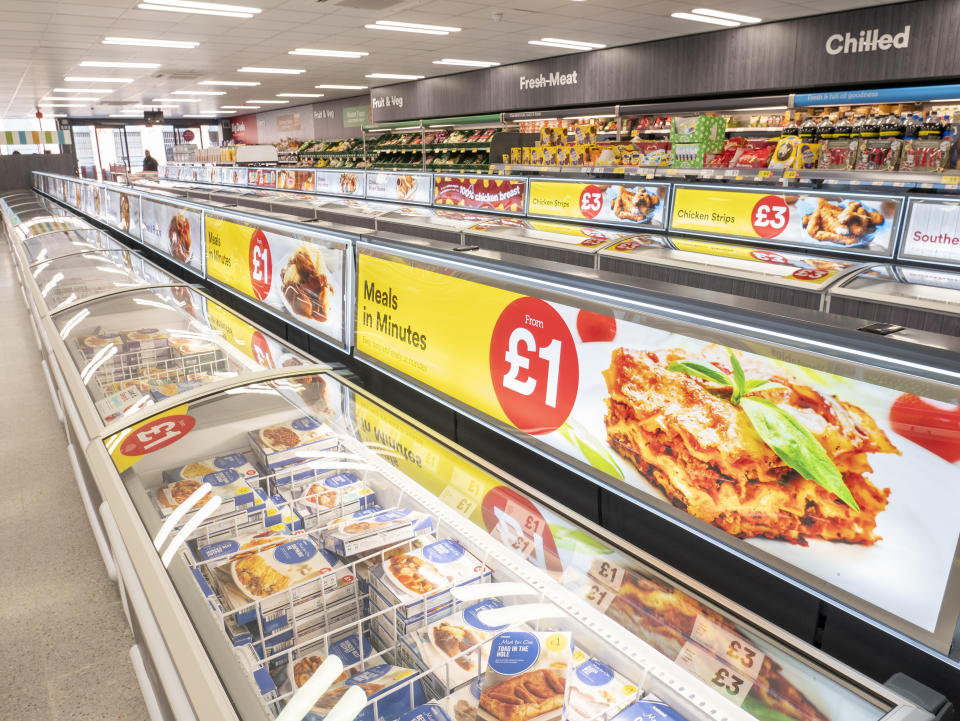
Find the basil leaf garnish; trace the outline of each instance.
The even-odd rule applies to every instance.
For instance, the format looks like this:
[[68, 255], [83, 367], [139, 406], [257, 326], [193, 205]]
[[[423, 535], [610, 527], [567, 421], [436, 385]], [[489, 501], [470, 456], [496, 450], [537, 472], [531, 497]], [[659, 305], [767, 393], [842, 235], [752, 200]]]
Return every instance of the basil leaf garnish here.
[[734, 386], [733, 380], [724, 373], [712, 365], [704, 364], [691, 361], [674, 361], [668, 367], [668, 371], [681, 372], [696, 377], [714, 382], [723, 385]]
[[738, 405], [745, 391], [746, 381], [744, 372], [732, 349], [727, 349], [731, 363], [733, 374], [734, 384], [731, 402], [734, 405]]
[[765, 390], [777, 388], [786, 388], [781, 384], [763, 379], [752, 379], [746, 381], [745, 389], [745, 393], [747, 393], [759, 390]]
[[806, 478], [813, 481], [836, 496], [854, 510], [860, 512], [859, 507], [837, 468], [815, 437], [793, 415], [766, 399], [748, 396], [741, 399], [741, 405], [761, 439], [790, 467]]

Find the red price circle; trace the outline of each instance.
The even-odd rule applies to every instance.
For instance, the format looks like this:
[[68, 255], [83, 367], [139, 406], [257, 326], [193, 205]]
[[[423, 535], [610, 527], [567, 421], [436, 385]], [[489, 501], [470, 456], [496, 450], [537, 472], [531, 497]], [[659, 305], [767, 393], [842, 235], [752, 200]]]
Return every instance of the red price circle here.
[[250, 241], [248, 261], [253, 292], [258, 300], [264, 300], [270, 292], [272, 281], [272, 259], [269, 244], [265, 235], [262, 230], [256, 229], [253, 234]]
[[781, 234], [786, 228], [790, 218], [790, 210], [785, 201], [779, 196], [768, 195], [761, 198], [755, 205], [751, 214], [751, 220], [752, 226], [757, 235], [763, 238], [773, 238]]
[[586, 218], [593, 219], [600, 213], [603, 208], [604, 197], [602, 189], [595, 185], [587, 185], [581, 193], [579, 201], [581, 214]]
[[762, 262], [777, 264], [788, 264], [788, 259], [776, 252], [764, 250], [755, 250], [751, 252], [751, 256], [755, 259]]
[[829, 271], [817, 269], [810, 269], [802, 268], [795, 271], [790, 275], [795, 278], [801, 280], [807, 280], [809, 281], [821, 279], [829, 275]]
[[133, 431], [127, 439], [121, 444], [120, 451], [124, 456], [133, 457], [139, 457], [162, 449], [177, 441], [190, 432], [196, 423], [196, 419], [188, 415], [174, 415], [154, 419]]
[[524, 296], [512, 302], [504, 309], [496, 323], [491, 337], [489, 362], [492, 382], [500, 406], [511, 423], [524, 432], [536, 435], [552, 432], [562, 425], [571, 412], [577, 395], [579, 378], [579, 363], [575, 344], [569, 328], [557, 311], [547, 303], [539, 299]]
[[[490, 534], [499, 526], [505, 529], [508, 538], [512, 535], [519, 539], [532, 539], [534, 546], [542, 546], [542, 558], [536, 550], [530, 554], [530, 560], [539, 567], [546, 566], [546, 570], [559, 572], [563, 570], [555, 540], [548, 525], [540, 512], [532, 502], [514, 490], [504, 486], [498, 486], [491, 489], [484, 497], [481, 503], [481, 516], [486, 529]], [[533, 539], [540, 538], [540, 543]]]
[[275, 363], [266, 339], [260, 331], [255, 331], [252, 336], [251, 341], [251, 352], [255, 361], [263, 368], [275, 368]]
[[189, 129], [186, 130], [184, 130], [182, 134], [183, 140], [189, 143], [196, 137], [193, 131]]

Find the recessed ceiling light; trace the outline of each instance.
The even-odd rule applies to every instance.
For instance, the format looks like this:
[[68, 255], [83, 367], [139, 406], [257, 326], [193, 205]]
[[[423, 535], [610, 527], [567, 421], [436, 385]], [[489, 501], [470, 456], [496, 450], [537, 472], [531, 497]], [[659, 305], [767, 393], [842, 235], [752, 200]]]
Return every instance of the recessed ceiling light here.
[[355, 51], [346, 51], [300, 48], [288, 52], [288, 54], [295, 55], [347, 58], [358, 58], [368, 56], [369, 52]]
[[238, 69], [238, 72], [271, 74], [301, 74], [307, 71], [303, 69], [275, 68], [251, 66], [245, 66]]
[[121, 84], [133, 82], [133, 78], [102, 77], [82, 76], [68, 76], [64, 77], [64, 82], [82, 82], [105, 83], [112, 83]]
[[670, 15], [674, 18], [729, 27], [738, 27], [741, 23], [734, 21], [682, 12], [675, 12]]
[[86, 89], [64, 88], [55, 88], [49, 92], [58, 93], [70, 93], [93, 94], [109, 94], [115, 91], [111, 89]]
[[107, 36], [102, 42], [102, 44], [113, 45], [119, 45], [145, 47], [158, 47], [167, 48], [190, 49], [196, 48], [200, 42], [188, 41], [160, 40], [140, 38], [114, 37]]
[[385, 73], [372, 73], [364, 76], [369, 78], [384, 79], [413, 80], [421, 79], [426, 76], [420, 75], [397, 74]]
[[497, 62], [451, 59], [443, 59], [438, 61], [433, 61], [433, 64], [464, 66], [475, 67], [491, 67], [501, 65]]
[[538, 41], [534, 40], [532, 41], [528, 41], [528, 44], [568, 49], [582, 51], [588, 51], [596, 49], [585, 45], [551, 41], [542, 40]]
[[283, 97], [306, 98], [315, 98], [324, 97], [324, 94], [320, 93], [316, 94], [312, 93], [278, 93], [276, 97]]
[[80, 67], [93, 67], [116, 68], [136, 68], [149, 69], [162, 67], [160, 63], [123, 62], [107, 61], [84, 61], [80, 63]]
[[39, 103], [38, 106], [41, 107], [60, 107], [79, 108], [90, 107], [86, 104], [59, 103], [49, 103]]
[[172, 109], [181, 107], [177, 104], [157, 104], [139, 104], [133, 105], [134, 108], [147, 110], [156, 108], [167, 109]]
[[695, 14], [713, 17], [743, 23], [757, 23], [762, 21], [761, 18], [722, 11], [705, 8], [698, 8], [691, 11]]
[[208, 91], [186, 90], [179, 90], [177, 91], [172, 91], [171, 94], [174, 95], [191, 95], [214, 96], [224, 95], [227, 94], [226, 91]]
[[254, 81], [232, 81], [210, 80], [198, 82], [199, 85], [216, 86], [230, 86], [253, 87], [258, 86], [262, 83]]
[[229, 114], [233, 114], [236, 112], [232, 110], [225, 111], [222, 110], [218, 111], [210, 111], [205, 113], [189, 114], [183, 114], [183, 118], [203, 118], [210, 117], [214, 115]]
[[192, 103], [201, 102], [205, 99], [199, 98], [171, 97], [169, 98], [153, 98], [152, 102]]
[[289, 100], [269, 100], [251, 99], [245, 102], [248, 104], [286, 104], [290, 102]]
[[413, 23], [378, 20], [375, 24], [366, 24], [364, 27], [368, 29], [373, 29], [406, 32], [436, 35], [446, 35], [452, 32], [460, 32], [462, 28], [447, 26], [441, 26]]
[[354, 90], [363, 90], [368, 89], [368, 86], [354, 85], [323, 84], [314, 86], [315, 88], [320, 89], [331, 89]]
[[221, 16], [248, 19], [262, 12], [261, 8], [239, 6], [219, 3], [197, 2], [190, 0], [151, 0], [138, 5], [138, 9]]
[[69, 96], [67, 97], [45, 97], [41, 100], [48, 101], [59, 101], [63, 100], [76, 101], [91, 101], [96, 102], [103, 99], [97, 96], [93, 97], [87, 97]]
[[261, 107], [258, 105], [230, 105], [226, 106], [219, 106], [223, 109], [230, 110], [245, 109], [243, 110], [250, 109], [258, 109]]
[[594, 49], [601, 49], [607, 47], [603, 44], [572, 40], [556, 38], [545, 37], [540, 39], [545, 42], [552, 42]]

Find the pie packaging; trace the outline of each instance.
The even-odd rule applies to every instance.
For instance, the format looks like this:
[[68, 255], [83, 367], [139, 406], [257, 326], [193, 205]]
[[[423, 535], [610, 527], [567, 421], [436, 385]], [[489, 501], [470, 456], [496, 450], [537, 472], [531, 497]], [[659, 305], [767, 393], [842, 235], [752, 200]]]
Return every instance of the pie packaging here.
[[281, 523], [265, 528], [251, 529], [224, 540], [205, 542], [197, 541], [197, 556], [201, 562], [208, 562], [232, 557], [238, 553], [256, 548], [261, 548], [283, 542], [293, 537], [293, 533]]
[[[257, 506], [264, 502], [253, 491], [260, 488], [260, 474], [246, 453], [238, 452], [196, 460], [185, 465], [162, 471], [162, 485], [156, 491], [155, 498], [162, 516], [167, 517], [203, 483], [209, 483], [212, 487], [210, 493], [221, 498], [223, 502], [214, 516], [221, 516]], [[202, 505], [202, 500], [193, 507], [197, 511]]]
[[666, 703], [654, 697], [648, 697], [629, 706], [611, 719], [611, 721], [688, 721], [688, 719], [680, 714]]
[[255, 457], [263, 467], [272, 470], [298, 463], [315, 460], [318, 452], [335, 449], [339, 444], [333, 431], [323, 423], [309, 416], [303, 416], [287, 423], [276, 424], [248, 432]]
[[567, 683], [573, 661], [573, 640], [570, 632], [512, 630], [499, 633], [492, 639], [487, 669], [484, 675], [477, 719], [483, 721], [559, 721], [562, 716]]
[[456, 613], [433, 622], [405, 636], [399, 646], [406, 662], [423, 670], [434, 670], [424, 681], [436, 691], [435, 696], [444, 696], [463, 685], [476, 679], [485, 671], [489, 654], [489, 640], [498, 632], [504, 630], [506, 626], [488, 626], [481, 621], [478, 615], [484, 610], [502, 608], [504, 603], [496, 599], [486, 599], [466, 606]]
[[131, 331], [122, 331], [121, 336], [123, 340], [124, 347], [124, 351], [128, 353], [150, 350], [168, 349], [170, 346], [170, 333], [154, 328], [144, 328]]
[[413, 538], [419, 535], [431, 533], [435, 530], [434, 519], [428, 514], [406, 508], [396, 508], [384, 510], [376, 505], [330, 522], [321, 532], [324, 548], [344, 558], [351, 557]]
[[580, 649], [574, 651], [573, 661], [575, 668], [568, 680], [564, 705], [564, 721], [596, 721], [607, 717], [609, 713], [618, 712], [628, 705], [636, 696], [638, 692], [637, 686], [597, 659], [587, 657]]
[[[359, 687], [366, 695], [368, 703], [356, 717], [354, 721], [377, 721], [377, 719], [396, 719], [413, 708], [424, 704], [426, 700], [420, 682], [409, 680], [417, 675], [414, 670], [387, 664], [380, 664], [366, 669], [331, 687], [304, 717], [304, 721], [321, 721], [348, 689], [353, 686]], [[376, 701], [376, 714], [373, 705], [368, 702]]]
[[397, 606], [397, 617], [407, 618], [420, 614], [425, 614], [452, 601], [450, 591], [452, 587], [480, 582], [491, 576], [491, 570], [453, 539], [441, 539], [393, 556], [373, 568], [370, 577], [370, 586], [377, 591], [389, 606]]

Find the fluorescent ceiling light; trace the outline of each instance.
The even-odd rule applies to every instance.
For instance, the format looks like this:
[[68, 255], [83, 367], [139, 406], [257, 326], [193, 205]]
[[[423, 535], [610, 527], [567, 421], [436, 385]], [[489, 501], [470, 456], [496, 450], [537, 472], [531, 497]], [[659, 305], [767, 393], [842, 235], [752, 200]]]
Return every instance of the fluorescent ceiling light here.
[[761, 18], [722, 11], [705, 8], [698, 8], [691, 11], [696, 15], [700, 15], [729, 20], [742, 23], [756, 23], [761, 22]]
[[86, 93], [95, 94], [109, 94], [115, 92], [111, 89], [87, 89], [65, 88], [55, 88], [49, 92], [58, 93], [75, 93], [88, 94]]
[[121, 84], [133, 82], [133, 78], [100, 77], [90, 76], [68, 76], [64, 77], [64, 82], [82, 82], [105, 83], [110, 83]]
[[541, 38], [541, 42], [549, 42], [558, 43], [592, 49], [601, 49], [607, 47], [603, 44], [593, 43], [581, 41], [547, 37]]
[[103, 99], [99, 97], [88, 97], [68, 96], [63, 97], [43, 97], [42, 100], [47, 101], [60, 101], [64, 100], [75, 101], [90, 101], [97, 102]]
[[246, 110], [251, 109], [259, 109], [260, 106], [256, 105], [230, 105], [226, 106], [219, 106], [223, 109], [231, 110], [242, 109]]
[[464, 60], [458, 59], [451, 59], [448, 58], [437, 61], [433, 61], [433, 64], [450, 65], [476, 67], [491, 67], [500, 65], [500, 63], [487, 61]]
[[462, 28], [449, 26], [439, 26], [428, 24], [412, 23], [392, 21], [379, 20], [375, 23], [380, 26], [395, 27], [399, 27], [447, 32], [460, 32]]
[[368, 86], [354, 85], [323, 84], [314, 86], [315, 88], [320, 89], [331, 89], [354, 90], [361, 90], [368, 89]]
[[313, 93], [279, 93], [276, 97], [283, 97], [306, 98], [315, 98], [324, 97], [324, 94], [320, 93], [315, 94]]
[[251, 66], [245, 66], [238, 69], [238, 72], [274, 74], [301, 74], [307, 71], [303, 69], [297, 69], [275, 68]]
[[365, 75], [365, 77], [379, 79], [415, 80], [424, 78], [426, 76], [420, 75], [397, 74], [385, 73], [372, 73]]
[[192, 103], [201, 102], [204, 100], [201, 98], [193, 98], [175, 97], [170, 98], [155, 98], [151, 101], [157, 103], [155, 102]]
[[93, 67], [116, 68], [134, 68], [151, 69], [161, 67], [160, 63], [121, 62], [109, 61], [84, 61], [80, 63], [80, 67]]
[[192, 49], [198, 46], [200, 42], [190, 41], [185, 41], [161, 40], [140, 38], [113, 37], [109, 36], [102, 41], [102, 44], [113, 45], [119, 45], [143, 47], [156, 47], [186, 49]]
[[191, 0], [151, 0], [138, 5], [138, 9], [210, 15], [248, 19], [262, 12], [260, 8], [232, 5], [219, 3], [199, 2]]
[[198, 82], [199, 85], [216, 86], [230, 86], [253, 87], [258, 86], [262, 83], [254, 81], [232, 81], [210, 80]]
[[57, 107], [80, 108], [84, 108], [89, 106], [85, 104], [65, 103], [39, 103], [38, 106], [41, 107]]
[[186, 90], [179, 90], [177, 91], [172, 91], [171, 94], [174, 95], [191, 95], [214, 96], [224, 95], [227, 94], [226, 91], [208, 91]]
[[289, 100], [268, 100], [253, 99], [246, 101], [246, 104], [286, 104], [290, 102]]
[[140, 109], [148, 110], [156, 108], [167, 109], [172, 109], [179, 108], [179, 104], [152, 104], [137, 104], [132, 107]]
[[368, 56], [369, 52], [355, 51], [346, 51], [300, 48], [288, 52], [288, 54], [295, 55], [347, 58], [358, 58]]
[[218, 111], [210, 111], [205, 113], [191, 114], [185, 114], [181, 117], [188, 118], [204, 118], [209, 117], [214, 115], [225, 114], [232, 114], [236, 112], [231, 110], [227, 111], [220, 110]]
[[528, 44], [543, 46], [563, 48], [568, 49], [582, 51], [586, 51], [591, 49], [583, 46], [541, 41], [531, 40], [533, 41], [528, 41]]
[[670, 13], [673, 18], [730, 27], [738, 27], [741, 23], [735, 21], [699, 15], [695, 15], [690, 13], [679, 12]]

